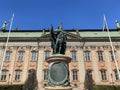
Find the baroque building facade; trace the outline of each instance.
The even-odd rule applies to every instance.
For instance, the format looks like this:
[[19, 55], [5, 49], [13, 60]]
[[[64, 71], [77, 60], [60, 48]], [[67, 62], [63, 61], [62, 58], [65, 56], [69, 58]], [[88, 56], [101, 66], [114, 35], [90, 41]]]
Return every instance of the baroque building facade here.
[[[93, 83], [97, 85], [120, 85], [120, 83], [116, 69], [115, 60], [114, 62], [113, 54], [111, 50], [110, 44], [107, 31], [95, 30], [64, 30], [64, 32], [67, 36], [67, 45], [65, 55], [70, 56], [72, 59], [69, 65], [70, 79], [70, 83], [73, 88], [73, 90], [82, 90], [87, 82], [89, 81], [86, 81], [86, 72], [93, 79]], [[13, 85], [24, 84], [28, 76], [31, 71], [36, 71], [37, 80], [38, 82], [38, 86], [39, 90], [44, 90], [45, 87], [47, 82], [48, 66], [48, 64], [45, 59], [52, 55], [52, 52], [50, 38], [50, 34], [49, 30], [36, 30], [32, 31], [28, 30], [27, 31], [23, 30], [18, 30], [20, 31], [13, 31], [10, 33], [10, 37], [8, 45], [6, 52], [2, 69], [0, 81], [0, 85]], [[112, 39], [114, 49], [116, 58], [117, 60], [118, 67], [120, 70], [120, 33], [118, 29], [114, 30], [110, 30], [110, 34]], [[0, 31], [0, 67], [2, 64], [2, 62], [5, 50], [6, 39], [8, 35], [8, 31]]]

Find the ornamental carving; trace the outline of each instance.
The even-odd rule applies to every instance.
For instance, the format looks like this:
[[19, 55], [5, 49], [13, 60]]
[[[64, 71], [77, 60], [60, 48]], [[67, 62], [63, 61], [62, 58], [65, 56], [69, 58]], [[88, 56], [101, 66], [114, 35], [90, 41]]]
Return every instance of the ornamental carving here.
[[20, 67], [23, 65], [20, 63], [19, 63], [15, 66]]
[[30, 64], [30, 67], [35, 67], [35, 64]]
[[8, 63], [4, 63], [3, 67], [9, 67], [9, 64]]
[[100, 66], [103, 67], [106, 65], [102, 63], [101, 62]]

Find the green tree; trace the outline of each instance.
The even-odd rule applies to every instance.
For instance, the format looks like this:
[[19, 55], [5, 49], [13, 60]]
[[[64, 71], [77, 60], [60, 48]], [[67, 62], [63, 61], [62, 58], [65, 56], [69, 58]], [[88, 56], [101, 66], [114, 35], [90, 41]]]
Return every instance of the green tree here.
[[88, 72], [90, 71], [86, 72], [85, 76], [85, 80], [84, 85], [85, 90], [94, 90], [94, 81], [92, 77], [92, 73], [90, 73]]
[[23, 90], [35, 90], [37, 87], [38, 83], [36, 75], [36, 71], [32, 69], [33, 70], [29, 70], [28, 78], [25, 83], [23, 87]]

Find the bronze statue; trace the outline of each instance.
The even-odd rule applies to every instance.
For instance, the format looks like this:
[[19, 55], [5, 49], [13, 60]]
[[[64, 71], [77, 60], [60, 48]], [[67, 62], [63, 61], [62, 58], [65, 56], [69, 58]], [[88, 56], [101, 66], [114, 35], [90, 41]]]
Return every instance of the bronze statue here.
[[64, 34], [62, 30], [54, 31], [53, 32], [53, 28], [52, 26], [50, 31], [51, 37], [51, 46], [53, 49], [53, 54], [65, 54], [66, 46], [66, 42], [67, 38], [65, 34]]
[[7, 30], [6, 29], [6, 27], [8, 23], [6, 21], [3, 23], [2, 30], [3, 31]]
[[120, 29], [120, 26], [118, 20], [114, 21], [116, 22], [116, 28], [119, 29]]

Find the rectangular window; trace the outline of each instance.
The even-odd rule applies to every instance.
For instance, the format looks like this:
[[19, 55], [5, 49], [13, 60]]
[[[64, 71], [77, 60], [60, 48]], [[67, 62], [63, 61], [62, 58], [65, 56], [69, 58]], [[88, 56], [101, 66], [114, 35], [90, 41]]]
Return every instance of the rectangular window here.
[[90, 61], [90, 52], [89, 51], [85, 51], [85, 61]]
[[114, 61], [114, 56], [112, 51], [110, 51], [110, 53], [112, 61]]
[[1, 81], [5, 81], [6, 79], [7, 74], [7, 70], [2, 70], [1, 77]]
[[76, 80], [74, 81], [78, 80], [78, 70], [73, 70], [72, 72], [73, 76], [73, 80]]
[[76, 61], [76, 51], [72, 51], [71, 54], [72, 52], [72, 61]]
[[9, 61], [10, 59], [10, 51], [7, 51], [5, 57], [5, 61]]
[[36, 61], [36, 51], [34, 51], [32, 52], [31, 61]]
[[114, 70], [115, 75], [115, 79], [118, 80], [119, 80], [119, 78], [118, 71], [116, 70]]
[[44, 71], [44, 80], [48, 80], [48, 69], [47, 69], [45, 70]]
[[98, 57], [99, 61], [103, 61], [103, 58], [102, 51], [98, 51]]
[[18, 55], [18, 61], [23, 61], [23, 56], [24, 52], [22, 51], [20, 51]]
[[15, 79], [15, 81], [19, 81], [20, 79], [20, 74], [21, 70], [16, 70]]
[[102, 80], [107, 80], [106, 74], [106, 70], [101, 70], [101, 76]]
[[92, 70], [88, 70], [86, 71], [88, 78], [88, 80], [92, 80]]
[[45, 59], [47, 59], [50, 55], [50, 51], [45, 51]]

